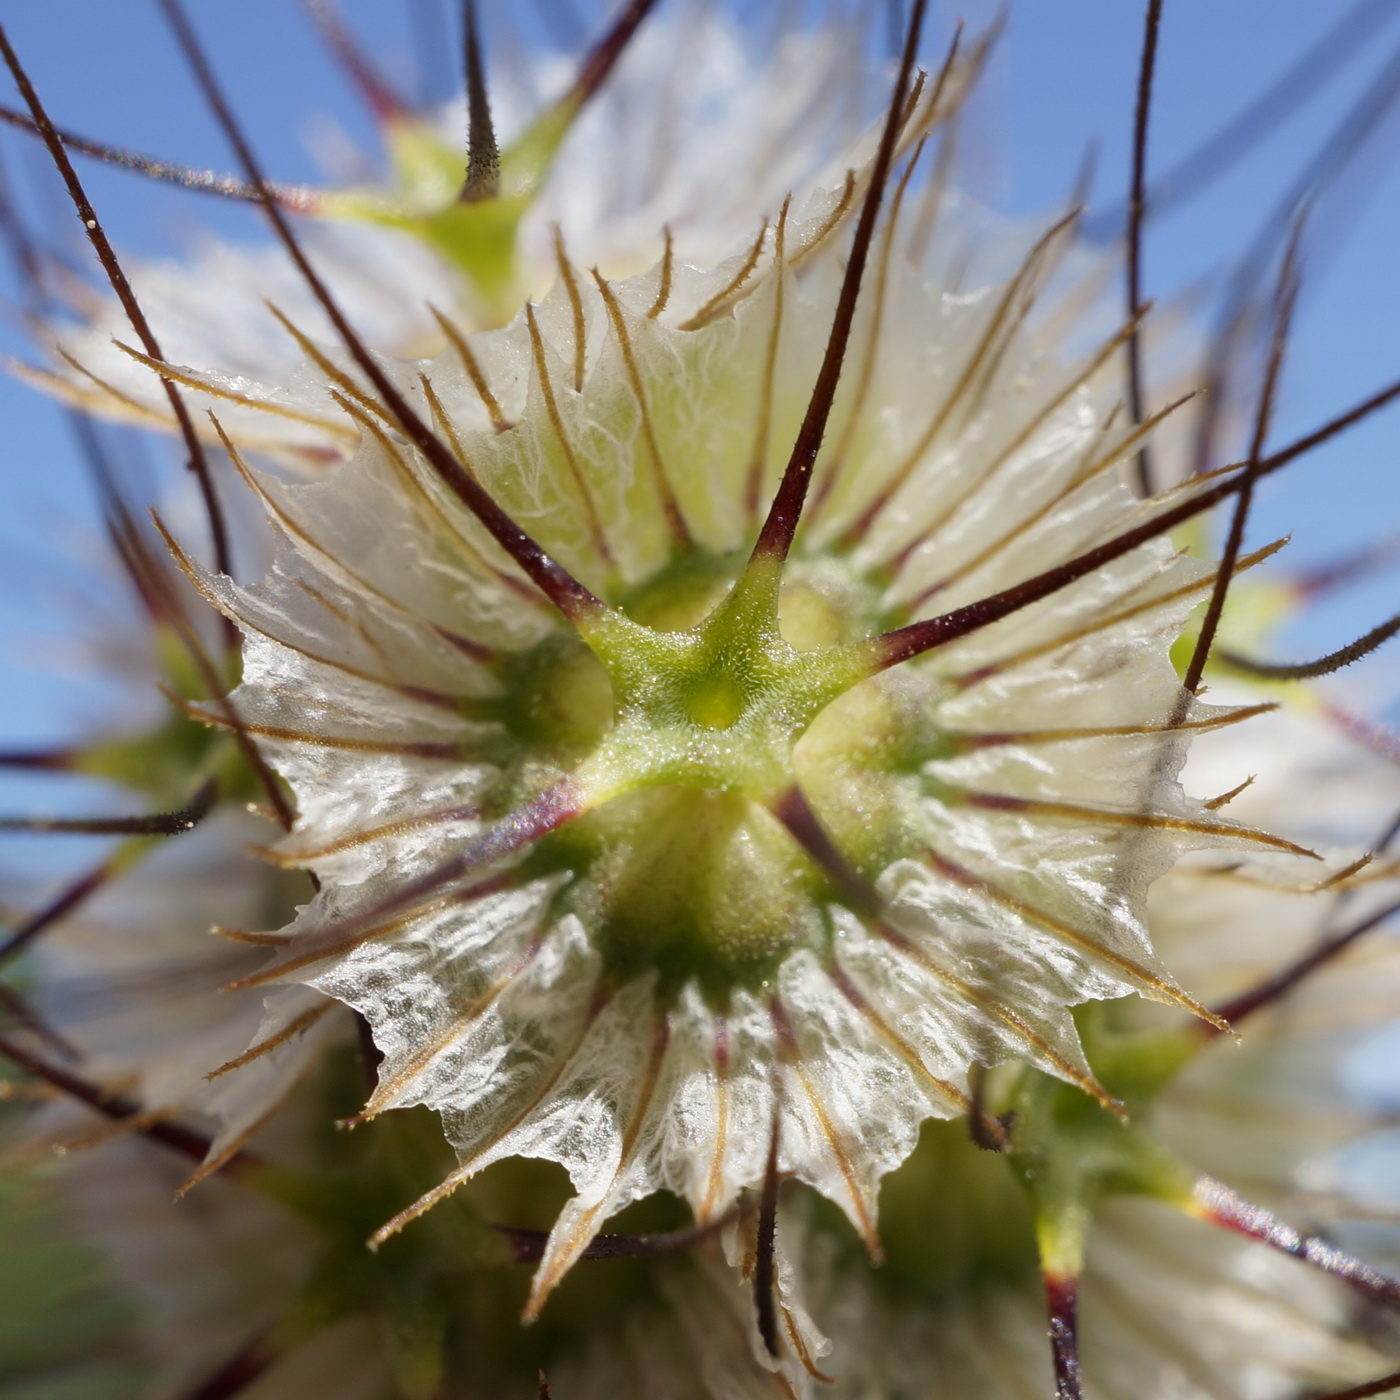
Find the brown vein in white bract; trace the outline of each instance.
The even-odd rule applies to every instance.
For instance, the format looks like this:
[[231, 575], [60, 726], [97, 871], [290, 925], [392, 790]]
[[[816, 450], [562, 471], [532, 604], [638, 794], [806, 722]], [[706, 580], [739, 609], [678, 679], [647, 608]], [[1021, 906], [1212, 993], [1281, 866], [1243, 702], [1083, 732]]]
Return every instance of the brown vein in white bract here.
[[351, 1122], [355, 1124], [366, 1122], [393, 1106], [428, 1070], [436, 1059], [444, 1053], [490, 1009], [528, 968], [538, 955], [543, 945], [543, 935], [537, 932], [506, 969], [477, 996], [466, 1009], [451, 1019], [447, 1027], [436, 1034], [389, 1077], [381, 1078], [365, 1107]]
[[[402, 741], [332, 734], [271, 725], [244, 720], [241, 726], [246, 732], [280, 742], [292, 743], [331, 750], [459, 762], [470, 758], [470, 750], [466, 742]], [[193, 706], [189, 712], [204, 723], [231, 730], [234, 726], [217, 714]]]
[[609, 573], [616, 574], [618, 570], [592, 494], [564, 425], [549, 372], [545, 346], [532, 303], [527, 303], [525, 308], [533, 359], [547, 417], [580, 501], [593, 547]]
[[745, 505], [751, 526], [755, 528], [761, 523], [761, 485], [769, 453], [774, 384], [783, 324], [787, 267], [785, 249], [786, 233], [791, 201], [790, 194], [781, 207], [775, 230], [773, 262], [774, 304], [758, 391], [756, 420], [745, 489]]
[[552, 229], [553, 245], [557, 264], [570, 306], [573, 338], [573, 388], [575, 393], [583, 393], [586, 364], [586, 322], [581, 295], [572, 265], [566, 254], [561, 230], [557, 222]]
[[[1103, 614], [1086, 624], [967, 672], [943, 678], [954, 684], [966, 687], [1021, 666], [1033, 660], [1193, 594], [1212, 588], [1218, 569], [1196, 580], [1117, 612]], [[1279, 540], [1239, 559], [1234, 572], [1240, 573], [1262, 562], [1282, 548], [1287, 540]], [[1155, 582], [1155, 576], [1141, 582], [1119, 596], [1128, 597]]]
[[[242, 407], [316, 428], [332, 438], [348, 444], [354, 439], [338, 420], [295, 408], [283, 402], [254, 398], [180, 367], [151, 357], [117, 340], [116, 347], [162, 378], [217, 399], [237, 404]], [[124, 398], [104, 382], [91, 377], [115, 396]], [[168, 420], [157, 414], [152, 414], [155, 421], [168, 427]], [[268, 439], [267, 446], [288, 446]], [[76, 362], [72, 361], [75, 367], [86, 373]]]
[[1315, 852], [1275, 835], [1227, 821], [1218, 822], [1149, 811], [1127, 811], [1087, 806], [1074, 803], [984, 792], [948, 784], [948, 788], [968, 804], [985, 810], [1042, 817], [1058, 821], [1168, 830], [1247, 841], [1291, 854], [1318, 859]]
[[883, 921], [875, 921], [870, 926], [873, 932], [937, 980], [942, 982], [1000, 1023], [1037, 1056], [1053, 1066], [1058, 1075], [1082, 1089], [1111, 1111], [1121, 1112], [1121, 1108], [1091, 1073], [1086, 1073], [1067, 1059], [1010, 1007], [933, 960], [913, 939]]
[[344, 607], [332, 601], [328, 595], [304, 578], [300, 577], [293, 580], [294, 587], [324, 612], [340, 621], [345, 632], [354, 637], [372, 654], [382, 671], [387, 673], [391, 668], [391, 663], [382, 646], [372, 634], [368, 626]]
[[1254, 775], [1250, 775], [1234, 787], [1212, 798], [1207, 799], [1202, 802], [1202, 807], [1212, 811], [1222, 809], [1252, 786], [1256, 780]]
[[210, 930], [214, 935], [225, 938], [237, 943], [266, 948], [282, 948], [292, 941], [292, 936], [285, 931], [267, 932], [252, 932], [235, 929], [220, 925], [215, 925]]
[[428, 308], [453, 349], [487, 412], [494, 429], [498, 434], [514, 426], [505, 417], [499, 403], [486, 378], [466, 337], [457, 325], [430, 303]]
[[429, 688], [402, 684], [349, 663], [322, 655], [305, 646], [273, 633], [246, 615], [236, 602], [221, 598], [207, 583], [201, 572], [183, 552], [176, 553], [176, 562], [205, 599], [220, 612], [234, 620], [245, 632], [261, 636], [281, 647], [326, 668], [382, 688], [403, 698], [426, 704], [460, 716], [460, 701], [466, 696], [449, 694]]
[[[366, 929], [357, 930], [353, 937], [301, 952], [284, 959], [280, 958], [259, 971], [226, 984], [222, 990], [237, 991], [266, 985], [279, 981], [287, 974], [350, 951], [364, 943], [396, 933], [423, 916], [421, 910]], [[303, 940], [294, 938], [287, 946], [295, 947]]]
[[1105, 946], [1088, 933], [1011, 894], [993, 881], [975, 874], [930, 847], [925, 853], [931, 871], [954, 884], [981, 894], [990, 901], [1028, 923], [1046, 930], [1066, 944], [1101, 960], [1141, 985], [1153, 998], [1186, 1010], [1220, 1030], [1229, 1030], [1223, 1021], [1191, 998], [1173, 983], [1137, 963], [1132, 959]]
[[659, 496], [675, 550], [679, 552], [694, 550], [694, 540], [674, 490], [653, 425], [646, 391], [623, 310], [610, 284], [594, 269], [593, 275], [603, 300], [617, 340], [627, 379], [638, 404], [644, 441], [654, 486]]
[[698, 311], [677, 328], [682, 331], [698, 330], [719, 316], [723, 310], [728, 309], [726, 303], [749, 278], [758, 264], [769, 229], [769, 221], [765, 218], [758, 234], [739, 269], [728, 284], [704, 303]]
[[[513, 591], [516, 595], [543, 606], [543, 601], [535, 590], [522, 580], [492, 564], [478, 546], [463, 530], [466, 519], [460, 513], [447, 509], [413, 468], [409, 459], [378, 422], [349, 401], [333, 395], [338, 403], [380, 446], [399, 479], [441, 525], [462, 550], [466, 562]], [[476, 479], [455, 431], [450, 431], [450, 440], [460, 465]], [[440, 403], [435, 393], [425, 388], [430, 406]], [[428, 385], [427, 376], [421, 376], [419, 384]]]
[[[913, 538], [897, 553], [896, 562], [899, 567], [907, 566], [920, 546], [929, 542], [969, 503], [985, 491], [996, 474], [1006, 468], [1016, 454], [1072, 396], [1087, 384], [1133, 335], [1137, 323], [1129, 323], [1107, 340], [1044, 402], [1029, 417], [1011, 441], [999, 449], [980, 474], [931, 524], [921, 524]], [[1092, 443], [1083, 455], [1091, 460], [1074, 473], [1061, 491], [1002, 538], [989, 544], [980, 554], [920, 596], [920, 603], [949, 583], [965, 575], [1045, 517], [1080, 486], [1119, 463], [1127, 448], [1119, 444], [1108, 457], [1092, 461]], [[1145, 424], [1140, 431], [1145, 433], [1150, 429]], [[1167, 415], [1165, 409], [1155, 422]]]
[[1109, 737], [1128, 737], [1211, 730], [1235, 724], [1279, 708], [1277, 702], [1267, 702], [1195, 719], [1135, 725], [1014, 731], [989, 731], [985, 732], [948, 730], [942, 731], [943, 737], [957, 745], [972, 748], [1066, 742]]
[[[214, 424], [221, 442], [244, 482], [263, 504], [275, 526], [332, 566], [333, 570], [419, 631], [428, 631], [474, 660], [481, 661], [489, 650], [485, 645], [451, 631], [402, 604], [351, 567], [340, 557], [329, 550], [270, 492], [243, 459], [239, 451], [215, 419]], [[490, 567], [482, 561], [483, 571]]]
[[[1096, 477], [1115, 468], [1165, 419], [1196, 396], [1192, 392], [1173, 402], [1140, 424], [1103, 455], [1095, 457], [1093, 443], [1085, 449], [1081, 464], [1056, 495], [951, 573], [925, 589], [908, 607], [912, 616], [937, 593], [961, 581], [1046, 519], [1050, 513], [1067, 502], [1071, 495]], [[1120, 348], [1123, 338], [1132, 334], [1130, 326], [1119, 333], [1110, 344], [1113, 349]], [[1108, 435], [1111, 424], [1106, 420], [1101, 435]]]
[[[1007, 321], [1024, 285], [1033, 277], [1051, 243], [1071, 225], [1075, 216], [1068, 216], [1049, 228], [1032, 246], [1002, 295], [950, 392], [941, 402], [928, 426], [892, 474], [880, 483], [875, 496], [862, 511], [848, 532], [852, 539], [858, 539], [868, 533], [925, 456], [972, 388], [979, 371], [989, 359], [1002, 353], [1029, 312], [1029, 305], [1023, 305], [1007, 327]], [[979, 480], [946, 510], [929, 532], [940, 528], [967, 497], [981, 485]], [[999, 340], [1005, 343], [998, 349]]]
[[205, 1076], [206, 1080], [212, 1080], [242, 1067], [266, 1055], [318, 1021], [329, 1012], [342, 1005], [337, 1001], [327, 998], [296, 1017], [279, 1031], [257, 1042], [247, 1050]]
[[278, 1090], [274, 1092], [264, 1111], [216, 1152], [211, 1150], [211, 1154], [179, 1188], [176, 1193], [177, 1201], [203, 1181], [220, 1170], [234, 1157], [272, 1120], [291, 1096], [306, 1080], [317, 1065], [309, 1055], [298, 1072], [287, 1077]]
[[367, 411], [375, 413], [393, 428], [399, 426], [388, 409], [337, 366], [292, 322], [270, 301], [267, 305], [268, 310], [293, 339], [298, 347], [329, 381], [341, 390], [343, 396], [354, 401]]
[[603, 992], [595, 995], [568, 1049], [559, 1056], [530, 1099], [492, 1141], [460, 1165], [439, 1184], [396, 1215], [372, 1235], [367, 1243], [373, 1250], [414, 1220], [445, 1199], [479, 1170], [482, 1159], [523, 1124], [550, 1095], [578, 1053], [590, 1032], [610, 1000], [610, 994]]
[[[750, 1354], [752, 1343], [750, 1315], [747, 1311], [740, 1317], [727, 1289], [723, 1304], [717, 1311], [727, 1327], [727, 1345], [734, 1349], [734, 1353], [741, 1356]], [[798, 1395], [790, 1380], [779, 1370], [762, 1369], [758, 1374], [759, 1383], [768, 1386], [787, 1400], [800, 1400]], [[740, 1273], [743, 1281], [747, 1283], [751, 1275], [751, 1268], [747, 1260]]]
[[315, 847], [288, 848], [285, 844], [276, 848], [260, 848], [260, 854], [285, 867], [294, 868], [376, 841], [437, 825], [480, 820], [480, 810], [475, 804], [458, 804], [448, 807], [438, 808], [367, 828]]
[[664, 225], [663, 230], [664, 248], [660, 269], [658, 290], [655, 298], [647, 313], [648, 318], [654, 320], [660, 316], [668, 302], [671, 290], [674, 257], [673, 236], [669, 225]]
[[715, 1140], [701, 1203], [697, 1213], [697, 1221], [702, 1224], [709, 1222], [713, 1217], [722, 1187], [724, 1161], [728, 1151], [729, 1120], [731, 1104], [731, 1070], [728, 1025], [722, 1016], [717, 1016], [713, 1038], [715, 1073], [714, 1081], [716, 1125]]
[[[457, 429], [447, 412], [432, 381], [426, 373], [420, 373], [419, 381], [436, 427], [446, 442], [452, 454], [465, 471], [476, 480], [476, 474]], [[446, 526], [454, 537], [468, 552], [470, 560], [526, 601], [553, 615], [553, 609], [533, 587], [523, 580], [491, 565], [455, 524]], [[400, 454], [394, 452], [396, 464], [401, 475], [413, 477], [415, 490], [442, 521], [447, 522], [447, 512], [437, 504], [426, 487], [419, 484]], [[503, 425], [497, 431], [505, 431], [510, 425]]]
[[[973, 418], [981, 408], [1011, 348], [1035, 307], [1040, 287], [1049, 276], [1056, 262], [1071, 247], [1071, 238], [1059, 236], [1071, 231], [1078, 218], [1078, 211], [1072, 211], [1051, 227], [1034, 247], [1008, 287], [1005, 302], [998, 315], [1014, 302], [1014, 309], [1004, 325], [992, 329], [992, 333], [967, 366], [959, 385], [957, 406], [965, 420]], [[1089, 367], [1067, 386], [1066, 393], [1085, 381], [1120, 342], [1116, 337], [1099, 351]], [[1025, 441], [1042, 419], [1034, 417], [1022, 430], [1012, 447]], [[1131, 335], [1131, 323], [1116, 335]], [[949, 415], [945, 415], [942, 426], [946, 426]]]
[[[382, 687], [405, 698], [460, 714], [460, 696], [453, 696], [427, 688], [401, 685], [389, 679], [323, 656], [272, 633], [250, 619], [233, 603], [223, 598], [212, 588], [203, 572], [168, 533], [162, 527], [162, 536], [178, 566], [192, 585], [211, 607], [234, 621], [247, 633], [253, 633], [327, 668]], [[222, 723], [213, 712], [195, 711], [205, 723]], [[240, 722], [231, 721], [225, 726], [236, 731], [243, 727]]]
[[811, 258], [840, 227], [853, 207], [857, 190], [857, 171], [847, 168], [842, 191], [833, 209], [814, 235], [793, 253], [788, 262], [789, 268], [794, 271]]
[[830, 1153], [846, 1186], [863, 1242], [874, 1263], [882, 1262], [883, 1254], [876, 1222], [871, 1212], [871, 1206], [855, 1175], [851, 1145], [835, 1126], [810, 1074], [802, 1061], [798, 1060], [791, 1067], [816, 1116]]
[[[904, 158], [912, 147], [938, 127], [950, 125], [956, 118], [990, 52], [996, 33], [995, 27], [981, 38], [966, 61], [960, 66], [956, 62], [961, 42], [960, 31], [955, 35], [935, 83], [928, 97], [923, 97], [928, 75], [921, 70], [917, 73], [900, 118], [901, 130], [893, 154], [896, 161]], [[866, 188], [872, 167], [868, 164], [859, 171], [847, 169], [843, 190], [834, 208], [818, 231], [793, 254], [789, 266], [796, 270], [816, 253], [841, 226], [857, 206], [856, 197]], [[948, 80], [956, 74], [962, 79], [955, 89]]]
[[[169, 1120], [181, 1111], [180, 1105], [170, 1104], [158, 1107], [152, 1107], [103, 1122], [100, 1126], [80, 1132], [58, 1135], [43, 1144], [42, 1157], [53, 1155], [63, 1157], [94, 1150], [138, 1133], [143, 1133], [156, 1124]], [[31, 1153], [40, 1160], [39, 1144], [31, 1144], [27, 1151], [10, 1149], [0, 1156], [0, 1163], [7, 1167], [21, 1164], [29, 1158]]]
[[[499, 881], [487, 880], [476, 886], [441, 896], [430, 905], [417, 907], [409, 912], [368, 928], [357, 928], [352, 933], [317, 942], [314, 935], [302, 935], [285, 945], [291, 956], [274, 958], [273, 963], [255, 973], [226, 984], [223, 990], [239, 990], [280, 981], [288, 972], [297, 971], [332, 957], [338, 957], [368, 942], [391, 936], [416, 922], [458, 905], [470, 903], [500, 889]], [[293, 949], [312, 941], [315, 946], [292, 953]]]
[[[166, 429], [170, 427], [171, 419], [150, 406], [142, 404], [85, 366], [66, 350], [59, 346], [58, 356], [75, 371], [96, 386], [104, 396], [125, 408], [131, 417], [147, 426], [155, 425]], [[111, 408], [101, 397], [79, 396], [75, 388], [60, 376], [49, 371], [24, 367], [29, 372], [27, 376], [42, 389], [57, 389], [62, 397], [81, 405], [94, 402], [102, 408]], [[152, 362], [152, 368], [157, 367], [160, 362]], [[129, 352], [139, 356], [140, 352]]]
[[1184, 878], [1198, 880], [1223, 881], [1288, 896], [1314, 896], [1321, 893], [1357, 889], [1393, 878], [1400, 873], [1400, 859], [1378, 860], [1374, 854], [1366, 853], [1318, 880], [1301, 883], [1292, 883], [1253, 871], [1249, 866], [1240, 863], [1221, 867], [1178, 866], [1172, 870], [1172, 879]]
[[656, 1015], [652, 1030], [652, 1041], [642, 1082], [622, 1136], [619, 1161], [607, 1189], [596, 1204], [584, 1211], [557, 1246], [552, 1242], [534, 1278], [522, 1320], [527, 1323], [536, 1320], [549, 1294], [582, 1254], [596, 1234], [612, 1205], [613, 1192], [633, 1163], [639, 1139], [654, 1097], [669, 1043], [668, 1025], [665, 1016]]
[[883, 1018], [847, 972], [833, 961], [824, 969], [828, 978], [839, 993], [872, 1027], [876, 1032], [934, 1091], [956, 1113], [968, 1113], [972, 1107], [971, 1101], [966, 1094], [951, 1082], [933, 1074], [928, 1068], [919, 1052]]
[[817, 1366], [801, 1334], [791, 1310], [779, 1295], [778, 1307], [790, 1345], [799, 1362], [810, 1376], [817, 1381], [828, 1384], [834, 1383], [836, 1377], [821, 1371]]
[[119, 398], [115, 405], [109, 400], [105, 386], [65, 354], [74, 368], [100, 386], [102, 392], [94, 392], [48, 369], [31, 365], [12, 357], [5, 358], [5, 369], [19, 381], [35, 388], [50, 398], [95, 416], [104, 415], [119, 422], [132, 421], [147, 427], [169, 428], [170, 420], [151, 409], [124, 398]]
[[883, 1256], [877, 1225], [871, 1213], [870, 1204], [855, 1174], [851, 1145], [836, 1125], [805, 1064], [792, 1021], [780, 999], [775, 995], [769, 1005], [777, 1036], [779, 1064], [795, 1078], [811, 1108], [830, 1157], [846, 1187], [854, 1220], [872, 1261], [879, 1264]]

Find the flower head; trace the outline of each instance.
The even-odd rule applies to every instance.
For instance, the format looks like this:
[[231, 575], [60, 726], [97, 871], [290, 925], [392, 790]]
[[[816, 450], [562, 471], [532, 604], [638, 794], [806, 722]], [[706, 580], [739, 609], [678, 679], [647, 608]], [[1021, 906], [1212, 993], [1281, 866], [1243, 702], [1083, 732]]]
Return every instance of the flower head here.
[[[928, 283], [913, 251], [902, 177], [877, 232], [875, 210], [898, 157], [906, 176], [962, 79], [953, 60], [923, 95], [897, 97], [879, 155], [837, 191], [785, 206], [750, 245], [708, 274], [669, 258], [651, 274], [614, 283], [562, 261], [556, 291], [497, 333], [452, 332], [453, 350], [427, 365], [316, 362], [361, 440], [353, 460], [326, 482], [289, 487], [244, 466], [281, 540], [271, 573], [249, 589], [212, 577], [201, 586], [248, 634], [237, 709], [297, 796], [298, 822], [276, 857], [315, 871], [321, 886], [258, 981], [301, 979], [362, 1012], [386, 1057], [367, 1114], [421, 1102], [438, 1109], [463, 1162], [448, 1187], [506, 1156], [557, 1159], [579, 1189], [555, 1226], [532, 1308], [626, 1202], [666, 1187], [713, 1220], [776, 1168], [837, 1200], [876, 1250], [876, 1186], [911, 1151], [921, 1121], [969, 1111], [969, 1066], [1021, 1060], [1110, 1103], [1084, 1056], [1068, 1008], [1133, 992], [1199, 1011], [1157, 960], [1140, 922], [1146, 884], [1193, 844], [1294, 846], [1215, 817], [1174, 784], [1183, 735], [1242, 717], [1184, 698], [1167, 651], [1213, 574], [1140, 526], [1152, 511], [1123, 481], [1122, 460], [1141, 430], [1112, 422], [1096, 383], [1119, 338], [1066, 367], [1040, 343], [1029, 313], [1067, 222], [1040, 236], [1008, 282], [949, 293]], [[1074, 561], [1106, 542], [1119, 556], [1081, 568]]]

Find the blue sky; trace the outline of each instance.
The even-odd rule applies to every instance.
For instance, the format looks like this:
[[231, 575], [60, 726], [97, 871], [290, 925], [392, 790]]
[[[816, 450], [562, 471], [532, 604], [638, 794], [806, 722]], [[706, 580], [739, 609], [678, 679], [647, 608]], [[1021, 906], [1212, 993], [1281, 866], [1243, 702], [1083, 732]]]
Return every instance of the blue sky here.
[[[1016, 6], [971, 126], [967, 180], [981, 198], [1012, 213], [1034, 213], [1064, 200], [1091, 140], [1099, 147], [1095, 208], [1117, 204], [1127, 184], [1127, 150], [1142, 15], [1131, 0], [1027, 0]], [[92, 518], [88, 491], [59, 411], [29, 389], [0, 380], [0, 593], [1, 723], [13, 742], [59, 739], [93, 703], [41, 674], [68, 625], [61, 562]], [[1400, 120], [1392, 118], [1319, 211], [1275, 438], [1283, 442], [1400, 375], [1400, 171], [1386, 149], [1400, 147]], [[58, 122], [116, 144], [198, 166], [230, 167], [226, 153], [149, 0], [47, 0], [43, 6], [4, 0], [0, 13]], [[1291, 0], [1167, 0], [1150, 156], [1160, 170], [1214, 131], [1308, 48], [1348, 6]], [[1276, 128], [1258, 151], [1186, 209], [1153, 226], [1146, 251], [1147, 291], [1164, 298], [1225, 270], [1285, 187], [1400, 42], [1400, 3], [1370, 0], [1380, 21], [1364, 52]], [[282, 179], [314, 178], [305, 138], [317, 117], [332, 113], [355, 138], [369, 142], [372, 130], [343, 79], [318, 45], [297, 0], [242, 0], [236, 5], [190, 4], [266, 165]], [[1292, 530], [1294, 561], [1323, 560], [1400, 526], [1400, 412], [1394, 410], [1265, 487], [1250, 534], [1256, 542]], [[209, 225], [243, 241], [264, 237], [251, 213], [89, 165], [83, 171], [113, 238], [132, 257], [169, 255]], [[431, 91], [450, 83], [452, 61], [432, 39], [450, 0], [346, 0], [341, 9], [382, 63], [409, 84], [427, 52]], [[1379, 577], [1320, 608], [1286, 639], [1298, 655], [1332, 648], [1396, 610], [1397, 572]], [[31, 214], [59, 241], [77, 231], [35, 148], [16, 138], [5, 143], [5, 163]], [[491, 32], [522, 28], [538, 43], [552, 33], [564, 39], [588, 0], [520, 0], [509, 7], [484, 0]], [[976, 0], [961, 11], [975, 27], [996, 13], [991, 0]], [[956, 11], [945, 4], [937, 19], [945, 37]], [[7, 349], [22, 351], [22, 338], [8, 334]]]

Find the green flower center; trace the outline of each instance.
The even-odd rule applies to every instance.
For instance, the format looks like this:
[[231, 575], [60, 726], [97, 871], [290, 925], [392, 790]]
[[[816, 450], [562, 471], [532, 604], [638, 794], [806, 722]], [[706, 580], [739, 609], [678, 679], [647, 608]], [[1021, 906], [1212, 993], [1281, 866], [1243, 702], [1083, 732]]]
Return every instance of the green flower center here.
[[798, 786], [798, 745], [820, 713], [842, 696], [848, 745], [830, 733], [813, 746], [816, 767], [829, 771], [848, 746], [852, 763], [870, 758], [870, 726], [895, 714], [878, 683], [861, 687], [870, 667], [854, 645], [879, 626], [875, 591], [843, 565], [794, 566], [783, 581], [775, 564], [694, 557], [659, 575], [585, 630], [585, 642], [551, 640], [515, 668], [503, 715], [523, 745], [500, 806], [503, 812], [570, 773], [590, 810], [536, 845], [527, 859], [528, 873], [568, 872], [572, 878], [559, 895], [559, 912], [577, 913], [618, 981], [654, 968], [672, 991], [691, 979], [721, 1002], [737, 985], [761, 985], [794, 945], [821, 947], [826, 936], [822, 907], [837, 894], [775, 812], [784, 796]]

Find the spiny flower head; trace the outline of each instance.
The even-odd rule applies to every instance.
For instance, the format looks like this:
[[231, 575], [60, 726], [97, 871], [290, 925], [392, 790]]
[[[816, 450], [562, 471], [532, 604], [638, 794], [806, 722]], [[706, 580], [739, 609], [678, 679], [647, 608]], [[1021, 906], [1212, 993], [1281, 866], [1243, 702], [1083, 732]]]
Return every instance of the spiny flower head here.
[[[615, 284], [563, 264], [557, 291], [499, 332], [453, 339], [442, 360], [415, 367], [376, 363], [351, 337], [348, 367], [317, 355], [329, 394], [362, 433], [355, 459], [326, 482], [291, 488], [244, 466], [282, 541], [270, 575], [252, 589], [205, 577], [201, 586], [248, 634], [237, 710], [297, 794], [298, 823], [276, 856], [314, 871], [322, 886], [259, 981], [302, 979], [362, 1012], [386, 1057], [367, 1115], [421, 1101], [439, 1109], [464, 1163], [431, 1200], [503, 1156], [546, 1156], [566, 1166], [578, 1190], [551, 1235], [531, 1311], [621, 1205], [664, 1186], [712, 1221], [774, 1172], [804, 1179], [841, 1204], [875, 1250], [878, 1179], [909, 1154], [922, 1119], [968, 1113], [970, 1065], [1023, 1060], [1114, 1107], [1084, 1058], [1068, 1007], [1134, 991], [1200, 1012], [1157, 961], [1139, 920], [1144, 888], [1180, 850], [1202, 842], [1298, 848], [1214, 817], [1175, 786], [1181, 735], [1237, 719], [1184, 698], [1167, 655], [1172, 637], [1213, 576], [1158, 537], [1166, 527], [1123, 481], [1122, 458], [1143, 430], [1105, 417], [1091, 385], [1122, 337], [1060, 367], [1027, 326], [1036, 285], [1067, 223], [1038, 239], [1009, 283], [951, 297], [923, 280], [901, 205], [921, 141], [962, 87], [956, 58], [928, 88], [913, 87], [910, 49], [875, 161], [794, 217], [789, 203], [751, 246], [708, 275], [666, 261], [650, 275]], [[269, 389], [245, 399], [276, 411], [296, 401]], [[876, 216], [898, 160], [903, 170], [882, 223]]]

